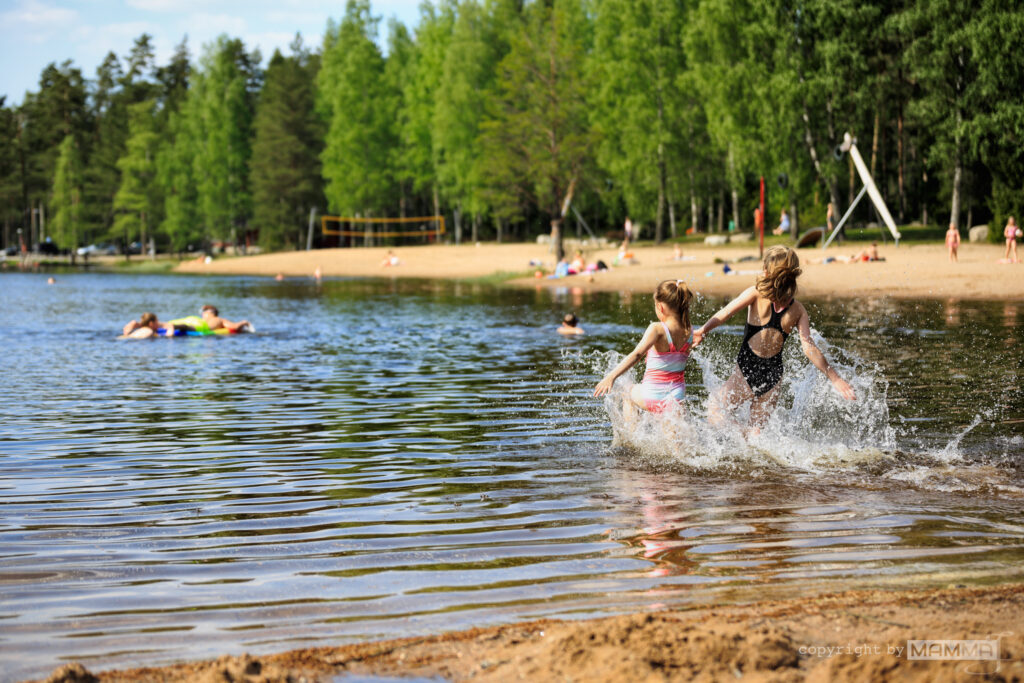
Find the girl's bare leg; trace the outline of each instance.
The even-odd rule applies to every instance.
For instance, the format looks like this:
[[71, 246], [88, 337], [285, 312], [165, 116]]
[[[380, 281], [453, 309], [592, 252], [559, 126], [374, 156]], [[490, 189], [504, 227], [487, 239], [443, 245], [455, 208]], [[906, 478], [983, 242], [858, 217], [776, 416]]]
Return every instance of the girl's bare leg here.
[[768, 392], [759, 397], [755, 397], [751, 403], [750, 418], [751, 433], [755, 434], [759, 433], [767, 421], [777, 401], [779, 392], [779, 386], [777, 385]]
[[737, 366], [728, 380], [710, 399], [708, 403], [708, 420], [712, 425], [721, 426], [728, 422], [736, 423], [732, 418], [731, 413], [738, 405], [753, 398], [753, 394], [746, 380]]

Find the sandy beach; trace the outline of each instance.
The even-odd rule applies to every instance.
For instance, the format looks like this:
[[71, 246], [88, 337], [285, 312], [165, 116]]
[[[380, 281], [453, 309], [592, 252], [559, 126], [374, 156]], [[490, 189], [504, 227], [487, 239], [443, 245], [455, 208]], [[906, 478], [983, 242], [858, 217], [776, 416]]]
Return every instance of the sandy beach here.
[[[756, 243], [719, 247], [687, 247], [683, 261], [672, 261], [672, 247], [643, 246], [632, 249], [634, 263], [590, 275], [576, 275], [559, 279], [535, 278], [536, 270], [553, 271], [554, 259], [546, 246], [534, 244], [496, 244], [402, 247], [395, 250], [401, 264], [393, 267], [381, 267], [387, 248], [328, 249], [303, 252], [289, 252], [243, 257], [220, 257], [208, 263], [193, 261], [178, 265], [176, 273], [239, 274], [263, 276], [310, 277], [319, 266], [324, 277], [454, 278], [467, 279], [522, 275], [510, 281], [517, 286], [542, 287], [579, 287], [586, 291], [646, 291], [665, 278], [683, 279], [703, 295], [732, 296], [753, 282], [759, 263]], [[1003, 247], [989, 244], [965, 244], [961, 249], [959, 263], [948, 263], [944, 245], [882, 245], [879, 250], [885, 261], [865, 263], [819, 263], [825, 256], [849, 256], [865, 246], [860, 241], [826, 249], [803, 249], [799, 251], [804, 273], [799, 284], [804, 297], [876, 297], [1010, 300], [1024, 297], [1024, 264], [998, 264]], [[617, 254], [614, 249], [585, 251], [586, 261], [612, 264]], [[728, 262], [736, 275], [724, 275], [722, 262]], [[543, 267], [531, 266], [531, 261], [544, 263]]]
[[[939, 590], [855, 591], [817, 597], [627, 615], [576, 621], [537, 621], [423, 637], [309, 649], [257, 657], [243, 655], [166, 667], [92, 673], [75, 663], [54, 671], [47, 683], [137, 683], [141, 681], [223, 683], [271, 683], [329, 681], [338, 676], [387, 676], [468, 681], [582, 681], [591, 682], [721, 680], [770, 681], [1024, 681], [1024, 635], [1020, 631], [1020, 616], [1024, 611], [1024, 584], [980, 588], [954, 587]], [[908, 640], [986, 640], [997, 652], [993, 661], [911, 660]]]

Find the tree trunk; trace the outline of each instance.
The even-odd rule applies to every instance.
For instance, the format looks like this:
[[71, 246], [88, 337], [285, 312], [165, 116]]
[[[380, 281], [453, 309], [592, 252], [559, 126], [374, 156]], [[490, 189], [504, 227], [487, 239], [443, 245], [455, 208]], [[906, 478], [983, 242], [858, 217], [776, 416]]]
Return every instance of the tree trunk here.
[[879, 145], [880, 121], [880, 114], [878, 110], [876, 110], [874, 121], [872, 144], [872, 148], [870, 168], [870, 173], [873, 179], [876, 177], [877, 160]]
[[562, 221], [560, 218], [555, 218], [551, 220], [551, 231], [552, 245], [554, 249], [556, 261], [560, 262], [565, 256], [561, 229]]
[[670, 233], [672, 238], [675, 239], [677, 236], [677, 229], [673, 202], [670, 200], [668, 203], [668, 207], [670, 223]]
[[[664, 240], [664, 221], [666, 210], [666, 196], [667, 176], [666, 165], [663, 152], [663, 146], [659, 142], [658, 149], [659, 183], [658, 194], [658, 200], [655, 231], [655, 244], [661, 244]], [[661, 114], [659, 102], [659, 119]]]
[[454, 237], [456, 246], [461, 244], [462, 231], [461, 214], [460, 207], [454, 210]]
[[[961, 140], [958, 134], [955, 139], [954, 160], [954, 170], [952, 192], [950, 222], [959, 229], [960, 225], [960, 220], [961, 190], [963, 170], [961, 147]], [[958, 110], [957, 116], [958, 130], [962, 117]]]
[[715, 200], [713, 196], [710, 196], [708, 201], [707, 212], [707, 217], [706, 230], [709, 234], [713, 231], [714, 221], [714, 206]]
[[795, 200], [790, 203], [791, 236], [794, 240], [798, 239], [800, 231], [799, 230], [798, 207]]
[[472, 221], [471, 228], [472, 241], [475, 245], [478, 241], [479, 233], [480, 218], [479, 214], [474, 214]]
[[905, 163], [903, 106], [901, 101], [897, 116], [897, 131], [898, 177], [897, 181], [898, 185], [898, 200], [899, 206], [898, 211], [900, 224], [905, 220], [906, 205], [905, 184]]
[[501, 244], [503, 240], [504, 226], [504, 218], [498, 218], [496, 222], [496, 243]]
[[738, 193], [734, 188], [731, 194], [733, 220], [736, 232], [741, 232], [740, 223], [740, 217]]
[[695, 191], [695, 182], [692, 164], [689, 172], [690, 184], [691, 223], [691, 227], [695, 233], [696, 232], [699, 220], [699, 211]]
[[717, 219], [716, 232], [721, 233], [725, 232], [724, 218], [725, 214], [725, 201], [724, 196], [719, 199], [717, 210]]

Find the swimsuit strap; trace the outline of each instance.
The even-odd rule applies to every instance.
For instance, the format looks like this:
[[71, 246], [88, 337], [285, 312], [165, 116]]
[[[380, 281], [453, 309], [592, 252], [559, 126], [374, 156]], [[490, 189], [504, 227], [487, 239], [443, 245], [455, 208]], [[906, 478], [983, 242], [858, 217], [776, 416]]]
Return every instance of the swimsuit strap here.
[[670, 331], [667, 325], [664, 321], [661, 321], [661, 324], [665, 332], [667, 340], [669, 347], [669, 352], [674, 352], [676, 351]]
[[786, 334], [783, 330], [781, 324], [781, 318], [792, 304], [794, 300], [792, 300], [781, 310], [776, 312], [774, 302], [770, 302], [771, 306], [771, 313], [769, 321], [761, 328], [769, 328], [776, 329], [781, 333]]

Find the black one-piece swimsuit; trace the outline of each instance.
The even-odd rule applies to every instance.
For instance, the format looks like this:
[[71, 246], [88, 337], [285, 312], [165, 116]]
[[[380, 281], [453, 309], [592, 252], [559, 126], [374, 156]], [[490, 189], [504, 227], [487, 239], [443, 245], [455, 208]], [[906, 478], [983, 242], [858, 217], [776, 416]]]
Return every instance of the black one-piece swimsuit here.
[[[745, 326], [743, 342], [738, 355], [737, 362], [740, 370], [755, 396], [759, 397], [769, 392], [781, 381], [784, 369], [782, 357], [782, 352], [785, 342], [789, 335], [783, 331], [781, 324], [781, 317], [788, 310], [789, 306], [778, 312], [772, 303], [770, 320], [764, 325], [752, 325], [748, 320]], [[782, 334], [782, 344], [776, 354], [770, 357], [761, 357], [754, 353], [749, 345], [749, 340], [755, 335], [765, 329], [774, 329]]]

